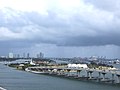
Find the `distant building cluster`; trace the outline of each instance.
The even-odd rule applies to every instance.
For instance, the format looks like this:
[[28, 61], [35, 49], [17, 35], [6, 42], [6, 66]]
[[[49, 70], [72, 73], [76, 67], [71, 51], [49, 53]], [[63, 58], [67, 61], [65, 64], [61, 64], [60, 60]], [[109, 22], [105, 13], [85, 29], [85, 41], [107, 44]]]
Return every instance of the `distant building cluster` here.
[[37, 53], [37, 58], [43, 58], [44, 56], [44, 55], [41, 51], [38, 55]]
[[15, 53], [10, 52], [10, 54], [9, 52], [7, 56], [0, 56], [2, 58], [42, 58], [40, 59], [44, 58], [44, 53], [41, 52], [35, 55], [37, 56], [35, 57], [30, 56], [30, 53], [17, 54]]
[[[96, 56], [84, 57], [80, 57], [66, 58], [60, 57], [62, 58], [52, 57], [44, 57], [44, 53], [42, 52], [36, 53], [36, 54], [33, 58], [32, 54], [31, 56], [29, 52], [27, 53], [18, 54], [10, 52], [10, 54], [9, 52], [7, 56], [0, 56], [0, 58], [2, 58], [1, 60], [3, 60], [3, 58], [7, 58], [11, 58], [11, 60], [14, 59], [18, 58], [19, 59], [24, 58], [29, 59], [34, 58], [41, 59], [45, 59], [43, 58], [49, 59], [56, 62], [57, 63], [68, 64], [66, 63], [77, 64], [81, 63], [84, 64], [88, 64], [92, 63], [101, 64], [120, 64], [120, 59], [107, 59], [106, 56]], [[40, 63], [39, 61], [38, 63]]]

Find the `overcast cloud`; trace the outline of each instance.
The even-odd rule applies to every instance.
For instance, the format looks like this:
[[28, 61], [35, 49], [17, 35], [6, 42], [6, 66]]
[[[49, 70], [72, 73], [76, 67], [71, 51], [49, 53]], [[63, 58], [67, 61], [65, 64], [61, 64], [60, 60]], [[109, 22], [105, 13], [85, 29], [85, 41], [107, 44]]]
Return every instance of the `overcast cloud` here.
[[[66, 48], [71, 48], [74, 52], [74, 47], [79, 48], [80, 51], [82, 47], [83, 48], [89, 47], [94, 47], [96, 48], [93, 52], [96, 52], [93, 54], [96, 54], [97, 48], [96, 47], [100, 48], [98, 47], [106, 48], [106, 46], [110, 46], [110, 48], [115, 48], [120, 46], [120, 1], [118, 0], [33, 0], [0, 0], [0, 46], [1, 50], [5, 50], [4, 52], [8, 53], [10, 51], [16, 51], [24, 48], [23, 53], [25, 49], [25, 48], [30, 49], [32, 53], [32, 50], [29, 48], [33, 48], [37, 49], [36, 45], [47, 44], [52, 46], [52, 45], [59, 48], [64, 47], [62, 50], [65, 52]], [[53, 54], [55, 53], [59, 53], [60, 50], [56, 50]], [[114, 52], [116, 53], [116, 49], [115, 51], [110, 49], [110, 52]], [[42, 50], [43, 52], [47, 52], [46, 49]], [[84, 55], [82, 56], [89, 55], [84, 53]], [[76, 53], [78, 53], [77, 49], [76, 48]], [[88, 50], [84, 52], [88, 53]], [[72, 56], [72, 51], [71, 53], [69, 52]], [[118, 54], [120, 52], [118, 51], [117, 51]], [[37, 51], [41, 51], [41, 49]], [[100, 53], [97, 55], [101, 55]], [[58, 55], [62, 56], [61, 54]]]

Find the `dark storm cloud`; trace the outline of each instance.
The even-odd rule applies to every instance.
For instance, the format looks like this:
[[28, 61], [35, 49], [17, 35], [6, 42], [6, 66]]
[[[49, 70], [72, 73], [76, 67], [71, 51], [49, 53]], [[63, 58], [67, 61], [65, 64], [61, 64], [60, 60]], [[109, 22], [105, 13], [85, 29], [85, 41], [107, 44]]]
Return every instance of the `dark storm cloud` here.
[[112, 44], [119, 46], [120, 46], [120, 37], [119, 39], [120, 36], [118, 35], [107, 35], [105, 36], [98, 36], [94, 37], [96, 36], [91, 37], [87, 36], [73, 37], [70, 38], [66, 40], [65, 41], [62, 46], [99, 46], [104, 45], [102, 46], [107, 45], [114, 45]]
[[117, 5], [118, 0], [113, 2], [117, 2], [115, 3], [111, 3], [114, 0], [110, 0], [111, 2], [108, 2], [108, 0], [105, 0], [106, 4], [106, 5], [111, 6], [106, 8], [102, 3], [100, 3], [96, 0], [97, 1], [90, 0], [92, 1], [84, 0], [80, 0], [81, 4], [76, 7], [69, 8], [64, 10], [64, 9], [60, 7], [56, 7], [55, 9], [51, 8], [50, 8], [45, 12], [48, 13], [44, 15], [40, 13], [35, 11], [31, 11], [31, 12], [15, 10], [10, 8], [6, 8], [0, 9], [0, 43], [3, 43], [0, 47], [8, 47], [4, 45], [10, 45], [10, 47], [29, 47], [34, 45], [35, 44], [44, 43], [48, 44], [52, 44], [68, 46], [90, 46], [111, 45], [120, 45], [120, 24], [120, 19], [118, 10], [115, 9], [119, 7], [115, 7], [111, 8], [113, 6]]

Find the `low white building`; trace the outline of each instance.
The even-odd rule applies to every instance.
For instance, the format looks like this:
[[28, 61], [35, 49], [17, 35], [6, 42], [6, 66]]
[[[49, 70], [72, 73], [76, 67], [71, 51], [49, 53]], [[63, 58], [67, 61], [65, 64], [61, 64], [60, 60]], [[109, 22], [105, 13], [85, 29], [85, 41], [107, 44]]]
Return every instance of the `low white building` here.
[[70, 68], [88, 68], [87, 64], [68, 64], [67, 67]]

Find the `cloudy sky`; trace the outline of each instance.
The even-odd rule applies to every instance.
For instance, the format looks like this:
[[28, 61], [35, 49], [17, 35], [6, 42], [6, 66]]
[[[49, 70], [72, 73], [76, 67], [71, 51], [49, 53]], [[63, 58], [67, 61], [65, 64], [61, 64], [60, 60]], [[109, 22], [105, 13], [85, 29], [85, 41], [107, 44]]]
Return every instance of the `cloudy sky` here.
[[77, 56], [81, 57], [97, 55], [95, 56], [106, 56], [109, 58], [120, 58], [120, 0], [0, 0], [0, 55], [6, 55], [10, 52], [18, 53], [21, 54], [25, 52], [30, 52], [31, 56], [33, 56], [39, 52], [43, 52], [44, 53], [46, 57], [73, 57]]

